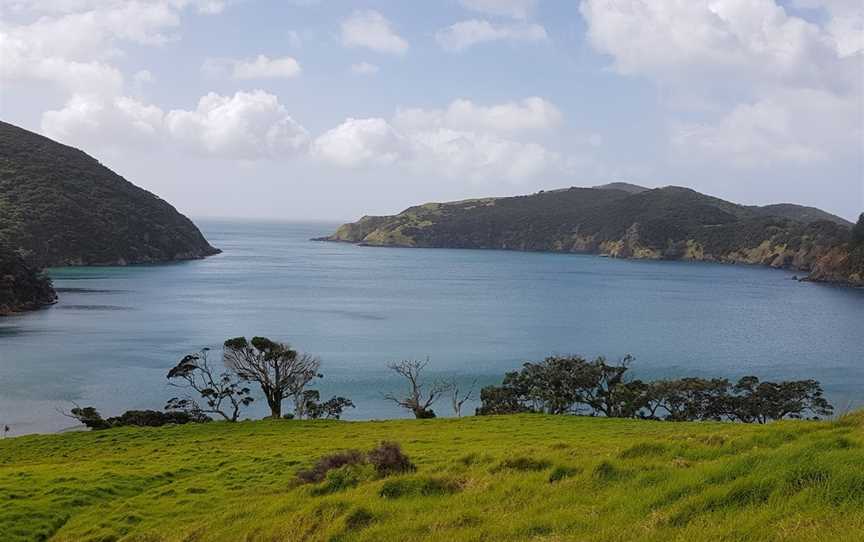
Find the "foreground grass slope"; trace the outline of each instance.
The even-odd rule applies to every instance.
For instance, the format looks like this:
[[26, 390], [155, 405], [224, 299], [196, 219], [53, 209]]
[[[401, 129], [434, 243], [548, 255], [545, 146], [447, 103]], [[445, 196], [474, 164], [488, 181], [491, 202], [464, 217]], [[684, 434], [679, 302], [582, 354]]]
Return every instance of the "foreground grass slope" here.
[[[783, 422], [765, 426], [704, 423], [678, 423], [536, 415], [372, 422], [305, 422], [273, 421], [209, 424], [148, 429], [126, 428], [90, 433], [22, 437], [0, 441], [0, 531], [2, 540], [135, 541], [284, 540], [604, 540], [864, 540], [864, 414], [858, 413], [833, 422]], [[351, 484], [297, 485], [296, 474], [321, 456], [340, 449], [368, 449], [383, 440], [397, 440], [418, 467], [414, 473]]]

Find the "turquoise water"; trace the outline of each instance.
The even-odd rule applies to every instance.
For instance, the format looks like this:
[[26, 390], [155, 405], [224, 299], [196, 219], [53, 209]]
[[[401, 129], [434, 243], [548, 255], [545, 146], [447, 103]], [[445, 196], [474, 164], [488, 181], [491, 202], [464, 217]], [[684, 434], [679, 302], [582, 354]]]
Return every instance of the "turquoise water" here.
[[[56, 411], [70, 408], [72, 400], [111, 415], [130, 408], [161, 408], [176, 391], [166, 386], [165, 372], [183, 355], [204, 346], [217, 348], [226, 337], [258, 334], [280, 339], [324, 358], [322, 392], [350, 396], [358, 406], [346, 416], [353, 419], [395, 417], [404, 414], [380, 398], [382, 392], [400, 390], [400, 382], [390, 379], [384, 364], [402, 358], [428, 358], [435, 374], [485, 384], [499, 381], [505, 371], [555, 352], [613, 357], [635, 354], [635, 375], [648, 378], [687, 375], [736, 377], [748, 374], [774, 379], [815, 378], [823, 382], [831, 400], [842, 410], [864, 397], [864, 290], [800, 283], [785, 272], [758, 267], [675, 262], [628, 261], [578, 255], [463, 250], [375, 248], [308, 241], [331, 232], [337, 225], [200, 221], [205, 236], [225, 253], [202, 261], [120, 268], [65, 268], [51, 271], [62, 298], [56, 306], [35, 313], [0, 319], [0, 424], [9, 423], [13, 434], [61, 430], [73, 424]], [[451, 413], [447, 400], [435, 406], [440, 415]], [[263, 400], [250, 414], [263, 416]]]

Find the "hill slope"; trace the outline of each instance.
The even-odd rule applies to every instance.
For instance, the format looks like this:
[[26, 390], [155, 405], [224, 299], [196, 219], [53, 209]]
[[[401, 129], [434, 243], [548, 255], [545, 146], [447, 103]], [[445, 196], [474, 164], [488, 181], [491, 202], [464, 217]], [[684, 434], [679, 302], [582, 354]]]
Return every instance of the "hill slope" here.
[[29, 263], [37, 267], [70, 265], [127, 264], [201, 258], [219, 252], [207, 242], [194, 224], [165, 201], [125, 180], [84, 152], [4, 122], [0, 122], [0, 241], [25, 253]]
[[[820, 262], [832, 260], [832, 252], [845, 250], [851, 239], [849, 223], [828, 213], [799, 206], [789, 206], [747, 207], [679, 187], [668, 187], [648, 190], [620, 189], [613, 185], [596, 188], [573, 188], [514, 197], [481, 199], [448, 203], [431, 203], [410, 208], [394, 216], [364, 217], [357, 222], [343, 225], [332, 235], [322, 239], [381, 246], [474, 248], [591, 253], [627, 258], [699, 260], [735, 263], [759, 264], [809, 271]], [[864, 268], [854, 267], [840, 279], [853, 284], [864, 284]]]
[[[0, 440], [0, 531], [8, 542], [36, 540], [69, 541], [123, 540], [172, 541], [300, 540], [437, 541], [506, 540], [663, 541], [720, 540], [761, 541], [862, 540], [864, 520], [864, 418], [859, 414], [834, 422], [789, 421], [762, 426], [712, 423], [678, 423], [580, 417], [531, 415], [375, 422], [273, 421], [210, 424], [23, 437]], [[323, 455], [350, 448], [367, 450], [382, 440], [397, 440], [417, 467], [416, 473], [371, 479], [349, 468], [319, 484], [297, 485], [296, 474]]]
[[49, 279], [39, 274], [33, 269], [26, 265], [22, 258], [17, 254], [0, 244], [0, 316], [27, 310], [33, 310], [52, 303], [56, 300], [56, 295]]

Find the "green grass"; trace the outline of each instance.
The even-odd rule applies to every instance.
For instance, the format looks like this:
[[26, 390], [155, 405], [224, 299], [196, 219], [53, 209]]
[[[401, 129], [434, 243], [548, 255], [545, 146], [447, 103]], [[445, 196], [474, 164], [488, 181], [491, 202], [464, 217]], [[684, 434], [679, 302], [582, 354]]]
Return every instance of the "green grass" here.
[[[764, 426], [705, 423], [675, 423], [538, 415], [372, 422], [324, 422], [268, 421], [155, 428], [125, 428], [96, 432], [21, 437], [0, 441], [0, 540], [104, 541], [385, 540], [687, 541], [864, 540], [864, 412], [832, 422], [785, 422]], [[330, 474], [320, 485], [297, 485], [295, 474], [326, 453], [351, 448], [367, 450], [382, 440], [397, 440], [418, 468], [412, 473], [377, 480], [369, 468]]]

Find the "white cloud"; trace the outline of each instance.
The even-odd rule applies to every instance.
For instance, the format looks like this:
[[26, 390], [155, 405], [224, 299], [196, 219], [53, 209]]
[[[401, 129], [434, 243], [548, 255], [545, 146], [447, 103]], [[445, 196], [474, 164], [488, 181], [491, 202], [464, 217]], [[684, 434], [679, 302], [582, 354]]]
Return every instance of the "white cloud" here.
[[201, 72], [210, 77], [229, 77], [237, 79], [293, 78], [301, 74], [301, 65], [292, 57], [271, 58], [265, 55], [259, 55], [255, 58], [248, 59], [206, 58], [201, 67]]
[[684, 104], [701, 104], [701, 108], [687, 111], [687, 120], [672, 119], [670, 145], [676, 160], [702, 160], [711, 164], [755, 167], [769, 164], [793, 166], [823, 162], [844, 154], [851, 148], [861, 150], [862, 66], [860, 35], [853, 30], [862, 24], [860, 4], [857, 13], [848, 0], [796, 0], [797, 8], [817, 8], [826, 11], [823, 23], [803, 19], [771, 0], [697, 0], [658, 2], [646, 0], [583, 0], [580, 9], [588, 25], [588, 40], [598, 50], [612, 56], [615, 68], [620, 74], [644, 76], [658, 83], [658, 88], [672, 98], [666, 100], [673, 117], [681, 117]]
[[366, 62], [359, 62], [361, 63], [356, 63], [351, 66], [351, 72], [357, 75], [373, 75], [379, 72], [380, 68], [376, 65]]
[[233, 78], [238, 79], [273, 78], [289, 78], [294, 77], [300, 74], [301, 70], [300, 64], [293, 57], [270, 58], [264, 55], [260, 55], [253, 60], [239, 60], [233, 62]]
[[405, 155], [406, 149], [404, 140], [388, 122], [379, 118], [356, 119], [348, 118], [341, 124], [316, 138], [311, 147], [312, 156], [342, 167], [354, 167], [366, 165], [389, 165], [394, 163]]
[[161, 132], [164, 113], [158, 107], [145, 104], [129, 97], [106, 98], [92, 95], [75, 95], [59, 110], [50, 110], [43, 113], [41, 126], [42, 132], [49, 137], [71, 144], [82, 146], [111, 146], [149, 143]]
[[530, 97], [517, 102], [510, 102], [489, 106], [478, 105], [467, 99], [458, 99], [451, 102], [446, 109], [400, 109], [393, 120], [395, 124], [406, 129], [445, 128], [460, 130], [470, 130], [489, 131], [497, 133], [512, 134], [526, 131], [551, 129], [561, 124], [563, 116], [559, 109], [552, 103], [539, 97]]
[[284, 106], [280, 104], [277, 97], [261, 90], [250, 92], [237, 92], [231, 97], [210, 93], [200, 99], [195, 110], [172, 110], [165, 115], [165, 127], [170, 137], [189, 148], [201, 153], [227, 158], [252, 159], [275, 157], [296, 153], [304, 147], [308, 140], [308, 132], [291, 117]]
[[488, 42], [505, 40], [506, 41], [535, 42], [546, 41], [548, 36], [543, 26], [533, 23], [493, 23], [488, 21], [473, 19], [459, 22], [436, 32], [435, 39], [444, 50], [452, 52], [462, 51], [474, 45]]
[[738, 105], [717, 121], [702, 123], [675, 122], [670, 132], [676, 159], [687, 162], [703, 160], [719, 160], [740, 167], [770, 167], [780, 164], [810, 165], [864, 152], [864, 129], [860, 120], [864, 117], [864, 106], [859, 99], [843, 97], [824, 91], [804, 89], [777, 93], [753, 103]]
[[7, 21], [0, 26], [0, 76], [7, 85], [22, 80], [47, 81], [73, 94], [97, 94], [108, 97], [121, 94], [124, 79], [122, 73], [110, 63], [115, 58], [123, 54], [121, 46], [127, 43], [151, 46], [158, 46], [178, 39], [177, 29], [180, 23], [181, 10], [190, 6], [209, 13], [218, 11], [218, 6], [224, 6], [224, 2], [171, 0], [130, 1], [116, 0], [16, 0], [6, 6], [20, 22], [13, 24]]
[[358, 10], [341, 23], [341, 38], [344, 45], [350, 47], [364, 47], [377, 52], [401, 55], [405, 54], [409, 46], [407, 42], [395, 32], [390, 21], [376, 11], [370, 10]]
[[397, 111], [392, 122], [380, 118], [350, 119], [316, 139], [312, 146], [313, 157], [343, 167], [400, 165], [414, 172], [432, 173], [450, 178], [477, 182], [491, 180], [515, 182], [551, 171], [561, 171], [564, 166], [561, 156], [538, 143], [521, 141], [511, 138], [516, 134], [555, 127], [561, 122], [561, 114], [555, 106], [539, 98], [529, 98], [521, 101], [489, 106], [479, 106], [468, 100], [456, 100], [444, 109], [405, 109]]
[[460, 0], [460, 4], [467, 9], [496, 16], [500, 16], [523, 20], [529, 17], [536, 7], [538, 0]]
[[42, 131], [48, 136], [70, 144], [91, 147], [109, 147], [134, 144], [157, 145], [161, 143], [176, 144], [200, 154], [230, 159], [252, 160], [289, 157], [304, 152], [309, 139], [308, 132], [291, 117], [276, 96], [260, 90], [250, 92], [238, 92], [231, 96], [221, 96], [212, 92], [202, 97], [194, 110], [173, 110], [165, 113], [160, 108], [126, 96], [107, 98], [91, 95], [74, 95], [61, 110], [44, 112], [42, 122]]
[[622, 73], [650, 75], [673, 78], [707, 72], [734, 74], [748, 81], [820, 82], [832, 77], [831, 70], [837, 65], [837, 52], [819, 27], [800, 18], [790, 16], [772, 0], [751, 0], [747, 2], [736, 0], [693, 0], [686, 2], [650, 2], [646, 0], [585, 0], [580, 7], [589, 25], [588, 38], [596, 48], [613, 55], [617, 69]]

